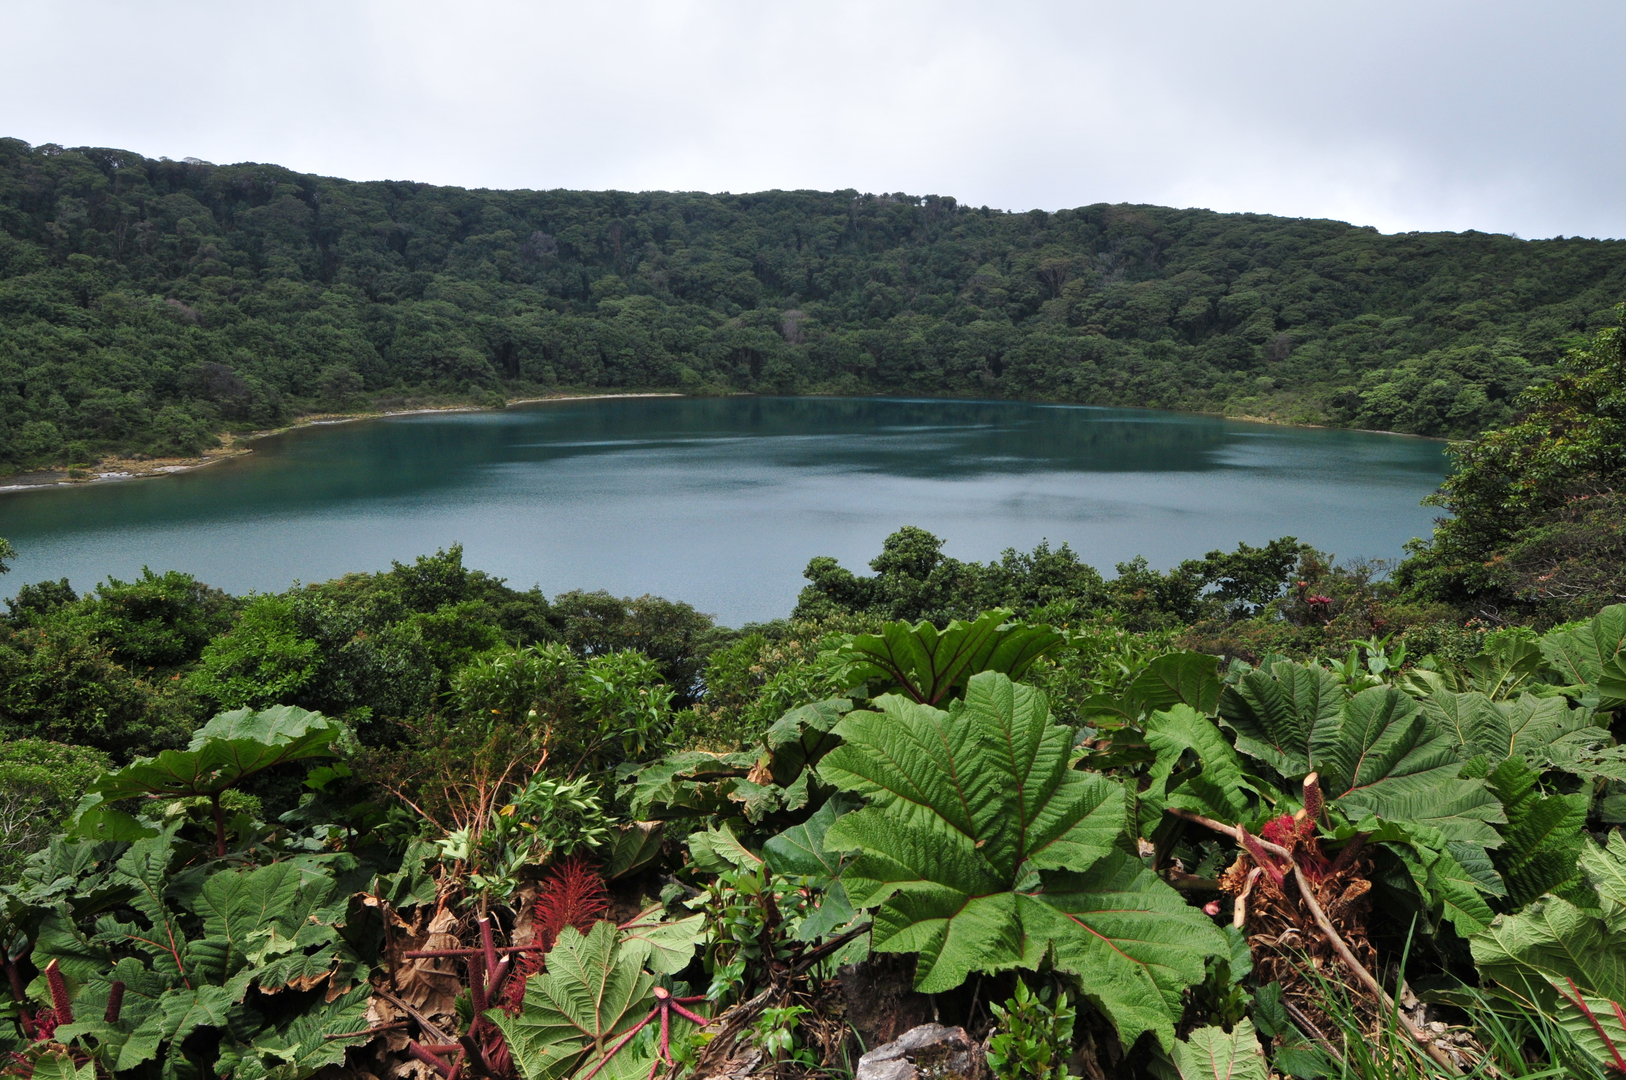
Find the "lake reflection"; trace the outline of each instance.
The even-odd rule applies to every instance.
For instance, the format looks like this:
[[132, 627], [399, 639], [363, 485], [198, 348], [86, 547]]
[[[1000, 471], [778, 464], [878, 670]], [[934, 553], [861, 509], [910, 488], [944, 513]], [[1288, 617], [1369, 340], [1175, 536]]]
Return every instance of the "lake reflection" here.
[[22, 553], [4, 585], [67, 576], [81, 590], [110, 575], [128, 578], [143, 566], [183, 569], [230, 591], [271, 590], [389, 564], [460, 541], [470, 565], [552, 593], [578, 587], [682, 598], [732, 624], [788, 614], [810, 556], [827, 553], [860, 570], [894, 528], [913, 523], [944, 537], [950, 555], [986, 560], [1007, 547], [1067, 543], [1110, 576], [1113, 564], [1141, 553], [1159, 567], [1211, 550], [1291, 534], [1343, 556], [1397, 557], [1405, 540], [1429, 532], [1435, 512], [1418, 504], [1446, 473], [1442, 443], [1356, 432], [1272, 427], [1183, 414], [994, 402], [742, 397], [585, 400], [518, 407], [503, 412], [439, 414], [307, 428], [256, 442], [254, 455], [174, 477], [0, 496], [0, 530]]

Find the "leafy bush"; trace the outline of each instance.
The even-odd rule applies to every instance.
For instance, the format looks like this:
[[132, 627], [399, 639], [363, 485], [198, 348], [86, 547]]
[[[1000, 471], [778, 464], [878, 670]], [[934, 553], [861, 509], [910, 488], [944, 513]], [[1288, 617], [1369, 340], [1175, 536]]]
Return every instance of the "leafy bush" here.
[[110, 759], [99, 751], [36, 739], [20, 739], [0, 742], [0, 881], [14, 878], [26, 856], [46, 845], [95, 778], [110, 767]]

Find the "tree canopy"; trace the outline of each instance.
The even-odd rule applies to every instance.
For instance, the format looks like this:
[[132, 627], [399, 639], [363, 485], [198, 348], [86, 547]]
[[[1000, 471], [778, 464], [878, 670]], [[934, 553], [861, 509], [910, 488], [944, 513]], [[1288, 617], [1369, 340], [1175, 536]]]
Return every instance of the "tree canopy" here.
[[584, 389], [673, 389], [703, 393], [885, 393], [1004, 397], [1197, 410], [1463, 437], [1510, 419], [1513, 399], [1587, 332], [1609, 324], [1609, 308], [1626, 290], [1626, 243], [1573, 238], [1531, 241], [1484, 233], [1391, 235], [1339, 222], [1116, 204], [1019, 214], [963, 205], [950, 197], [801, 191], [737, 194], [471, 190], [395, 181], [353, 182], [252, 163], [225, 166], [0, 138], [0, 469], [89, 462], [109, 453], [194, 454], [222, 432], [270, 428], [297, 414], [434, 398], [490, 403], [525, 394]]

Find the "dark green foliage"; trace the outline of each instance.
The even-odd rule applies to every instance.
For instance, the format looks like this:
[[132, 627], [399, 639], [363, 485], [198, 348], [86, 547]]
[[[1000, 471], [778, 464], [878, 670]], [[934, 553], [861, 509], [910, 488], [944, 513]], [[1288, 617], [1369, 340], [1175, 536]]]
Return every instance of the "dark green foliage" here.
[[648, 595], [636, 598], [617, 598], [604, 591], [590, 592], [574, 591], [555, 596], [548, 617], [558, 636], [579, 654], [593, 656], [635, 648], [656, 662], [668, 683], [678, 695], [678, 707], [691, 703], [698, 695], [706, 654], [723, 641], [712, 618], [686, 604]]
[[97, 776], [111, 766], [107, 756], [95, 750], [30, 738], [0, 742], [0, 880], [11, 880], [21, 868], [23, 857], [43, 847]]
[[1620, 571], [1623, 515], [1617, 493], [1626, 472], [1626, 305], [1621, 305], [1611, 325], [1562, 357], [1553, 378], [1530, 389], [1518, 400], [1522, 411], [1514, 423], [1452, 448], [1457, 467], [1436, 499], [1450, 511], [1430, 541], [1413, 541], [1411, 557], [1399, 568], [1398, 581], [1418, 595], [1492, 613], [1506, 608], [1556, 621], [1588, 615], [1600, 605], [1626, 599]]
[[237, 603], [222, 591], [198, 582], [190, 575], [172, 570], [161, 575], [143, 567], [142, 576], [130, 584], [111, 578], [97, 587], [94, 621], [96, 636], [106, 644], [113, 659], [132, 669], [170, 672], [195, 662], [210, 639], [230, 626]]
[[1464, 436], [1509, 419], [1512, 398], [1557, 358], [1554, 343], [1595, 327], [1626, 287], [1626, 244], [1578, 239], [1527, 241], [1478, 233], [1386, 235], [1344, 223], [1125, 205], [1013, 214], [962, 206], [950, 197], [778, 191], [752, 194], [478, 191], [402, 182], [355, 183], [251, 163], [227, 166], [149, 159], [118, 149], [36, 147], [0, 140], [0, 465], [63, 463], [116, 450], [188, 455], [213, 445], [216, 432], [271, 427], [294, 413], [429, 396], [483, 402], [552, 388], [663, 387], [693, 391], [864, 392], [1027, 398], [1216, 411]]
[[1027, 554], [1009, 548], [997, 563], [963, 562], [941, 554], [942, 540], [917, 527], [904, 527], [885, 539], [881, 553], [870, 564], [876, 575], [860, 578], [824, 555], [811, 560], [803, 574], [811, 583], [802, 590], [792, 618], [817, 619], [839, 614], [867, 614], [881, 618], [944, 623], [956, 619], [974, 619], [982, 612], [1004, 606], [1020, 617], [1068, 619], [1112, 611], [1124, 625], [1140, 630], [1187, 624], [1206, 617], [1241, 618], [1257, 614], [1266, 604], [1283, 596], [1299, 563], [1313, 551], [1289, 536], [1256, 548], [1243, 542], [1234, 552], [1211, 551], [1201, 559], [1186, 560], [1166, 573], [1151, 569], [1142, 557], [1115, 567], [1119, 576], [1107, 582], [1065, 544], [1053, 551], [1046, 541]]
[[35, 584], [21, 586], [15, 596], [7, 599], [9, 621], [16, 625], [26, 625], [32, 615], [43, 614], [79, 599], [66, 577], [55, 581], [45, 580]]

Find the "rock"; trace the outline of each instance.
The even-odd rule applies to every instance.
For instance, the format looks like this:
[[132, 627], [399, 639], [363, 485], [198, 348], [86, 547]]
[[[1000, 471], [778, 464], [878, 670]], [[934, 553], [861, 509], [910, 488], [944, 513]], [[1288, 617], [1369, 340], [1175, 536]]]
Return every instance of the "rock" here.
[[986, 1057], [983, 1048], [960, 1027], [947, 1027], [933, 1022], [912, 1028], [896, 1040], [863, 1055], [857, 1068], [855, 1080], [981, 1080], [985, 1073]]
[[878, 1047], [897, 1038], [910, 1029], [937, 1019], [931, 998], [913, 990], [915, 963], [913, 955], [879, 952], [860, 964], [843, 967], [840, 972], [840, 984], [845, 1006], [845, 1020], [863, 1047]]

